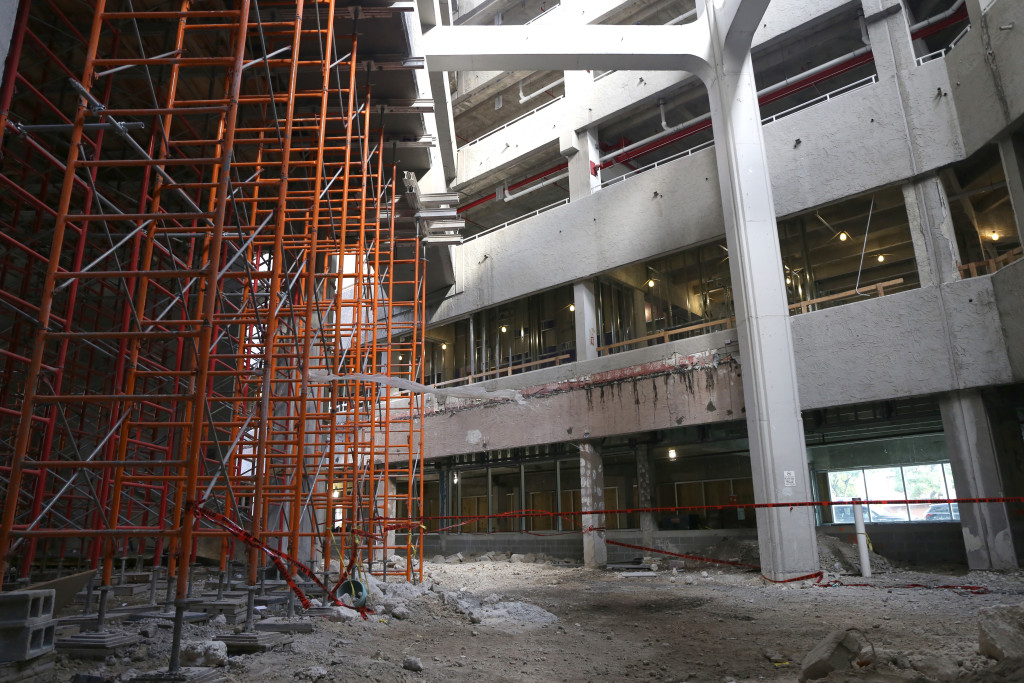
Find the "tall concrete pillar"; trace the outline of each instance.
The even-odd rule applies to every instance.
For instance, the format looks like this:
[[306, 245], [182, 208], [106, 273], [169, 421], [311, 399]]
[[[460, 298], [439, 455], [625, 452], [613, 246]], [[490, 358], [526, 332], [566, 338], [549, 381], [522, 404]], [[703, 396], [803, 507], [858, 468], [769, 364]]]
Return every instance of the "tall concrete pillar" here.
[[[654, 475], [654, 460], [649, 446], [644, 444], [637, 447], [636, 452], [637, 484], [637, 497], [636, 506], [642, 509], [651, 508], [653, 504]], [[640, 513], [641, 545], [652, 547], [654, 540], [654, 532], [657, 527], [655, 515], [649, 512]]]
[[[581, 506], [584, 511], [605, 509], [603, 460], [597, 447], [592, 441], [581, 441], [576, 444], [580, 452], [581, 498]], [[583, 537], [584, 565], [589, 568], [599, 568], [607, 565], [607, 552], [604, 514], [582, 514], [581, 524], [584, 530]]]
[[596, 306], [593, 281], [588, 280], [574, 283], [574, 315], [576, 346], [576, 361], [593, 359], [598, 357], [597, 345], [598, 341]]
[[1006, 136], [999, 141], [999, 147], [1008, 193], [1009, 193], [1014, 214], [1019, 243], [1024, 244], [1024, 132], [1018, 132], [1014, 134]]
[[[946, 440], [957, 496], [963, 498], [992, 498], [1005, 496], [997, 455], [996, 442], [989, 416], [981, 396], [976, 390], [949, 393], [939, 400]], [[1006, 505], [1001, 503], [963, 503], [958, 506], [969, 567], [981, 570], [1018, 568], [1010, 521]]]
[[[715, 52], [713, 71], [705, 75], [716, 139], [715, 149], [721, 188], [743, 376], [743, 388], [756, 503], [802, 502], [812, 499], [803, 428], [798, 397], [795, 364], [781, 254], [749, 45], [765, 2], [730, 7], [738, 12], [729, 22], [729, 5], [720, 10], [717, 2], [703, 2], [706, 17], [711, 24], [712, 45]], [[775, 581], [816, 572], [819, 568], [814, 514], [811, 507], [783, 507], [758, 510], [757, 521], [762, 572]]]
[[[389, 478], [379, 482], [375, 493], [376, 501], [376, 514], [379, 519], [395, 519], [397, 512], [397, 487], [394, 481]], [[385, 543], [388, 548], [395, 547], [395, 533], [394, 529], [384, 532]], [[388, 549], [377, 547], [374, 553], [373, 560], [386, 562]], [[385, 504], [385, 492], [387, 500]]]
[[924, 178], [904, 184], [902, 187], [917, 266], [922, 288], [960, 280], [959, 270], [960, 258], [947, 196], [941, 181], [936, 174], [929, 174]]

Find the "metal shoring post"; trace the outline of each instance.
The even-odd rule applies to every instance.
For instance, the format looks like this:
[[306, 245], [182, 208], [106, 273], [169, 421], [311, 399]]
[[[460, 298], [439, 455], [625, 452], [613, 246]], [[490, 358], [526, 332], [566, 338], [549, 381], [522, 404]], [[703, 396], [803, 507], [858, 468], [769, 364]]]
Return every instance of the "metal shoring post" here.
[[159, 567], [153, 567], [151, 571], [149, 604], [152, 606], [156, 606], [156, 590], [159, 570], [162, 569]]
[[257, 586], [247, 586], [247, 609], [244, 633], [254, 633], [255, 602], [255, 595], [257, 590]]
[[84, 615], [90, 615], [92, 612], [92, 601], [94, 589], [95, 576], [89, 578], [86, 588], [85, 606]]
[[108, 585], [104, 585], [99, 588], [100, 594], [96, 627], [97, 632], [103, 632], [105, 629], [105, 621], [107, 597], [111, 587]]

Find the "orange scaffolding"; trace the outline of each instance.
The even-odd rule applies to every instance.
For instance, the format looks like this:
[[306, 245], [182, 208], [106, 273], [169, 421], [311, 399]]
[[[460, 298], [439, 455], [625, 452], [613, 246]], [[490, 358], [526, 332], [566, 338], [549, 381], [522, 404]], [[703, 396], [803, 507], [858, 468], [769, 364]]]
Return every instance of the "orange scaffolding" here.
[[[118, 560], [166, 564], [179, 600], [187, 595], [189, 567], [197, 555], [247, 563], [250, 585], [267, 559], [199, 510], [221, 514], [263, 544], [319, 571], [338, 571], [354, 563], [382, 574], [391, 555], [403, 556], [401, 575], [414, 580], [421, 559], [420, 528], [396, 528], [390, 520], [418, 514], [422, 497], [422, 399], [349, 374], [422, 379], [424, 264], [417, 234], [394, 224], [397, 170], [384, 162], [384, 135], [358, 55], [360, 14], [339, 0], [179, 0], [174, 10], [166, 2], [94, 0], [89, 34], [81, 34], [80, 63], [52, 65], [67, 76], [72, 93], [62, 99], [25, 87], [3, 107], [4, 149], [26, 182], [62, 181], [52, 205], [13, 193], [2, 205], [6, 237], [1, 302], [22, 308], [15, 333], [32, 338], [29, 345], [9, 339], [0, 370], [21, 392], [3, 390], [0, 416], [0, 470], [5, 492], [0, 530], [0, 575], [9, 567], [25, 577], [34, 563], [69, 560], [102, 568], [102, 584], [109, 585]], [[84, 25], [81, 5], [46, 2], [69, 25]], [[48, 256], [31, 239], [32, 234], [52, 237]], [[6, 273], [22, 273], [15, 290]]]

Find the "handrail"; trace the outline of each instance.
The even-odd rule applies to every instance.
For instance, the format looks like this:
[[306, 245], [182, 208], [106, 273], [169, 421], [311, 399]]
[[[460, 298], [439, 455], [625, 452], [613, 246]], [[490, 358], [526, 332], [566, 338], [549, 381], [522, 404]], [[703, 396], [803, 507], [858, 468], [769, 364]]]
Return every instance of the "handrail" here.
[[545, 206], [496, 226], [494, 226], [478, 233], [465, 238], [462, 241], [463, 244], [513, 224], [540, 214], [556, 207], [569, 203], [569, 199], [566, 198]]
[[933, 52], [917, 58], [916, 62], [919, 67], [926, 63], [946, 56], [967, 34], [970, 30], [972, 26], [968, 25], [953, 39], [949, 45]]
[[[795, 303], [788, 306], [791, 312], [799, 308], [801, 313], [807, 313], [809, 307], [817, 304], [854, 296], [862, 296], [867, 293], [863, 290], [854, 289], [839, 293]], [[898, 285], [904, 283], [904, 278], [898, 278], [866, 287], [867, 290], [874, 289], [879, 297], [884, 296], [884, 288]]]
[[[762, 119], [762, 125], [774, 122], [784, 117], [801, 110], [829, 100], [835, 97], [849, 93], [877, 82], [877, 75], [872, 75], [819, 96], [813, 99], [774, 115]], [[599, 186], [602, 189], [621, 181], [683, 157], [688, 156], [714, 145], [714, 140], [710, 140], [660, 160], [602, 182]]]
[[[1024, 256], [1024, 247], [1018, 247], [1014, 249], [994, 258], [969, 263], [958, 266], [958, 269], [962, 278], [975, 277], [982, 275], [990, 275], [995, 273], [1001, 268], [1006, 266]], [[978, 273], [979, 267], [986, 268], [990, 271], [986, 273]]]
[[565, 98], [564, 94], [552, 99], [538, 107], [521, 115], [502, 125], [494, 129], [463, 145], [462, 148], [475, 144], [480, 141], [534, 114], [560, 100]]
[[683, 151], [677, 153], [665, 158], [642, 167], [632, 170], [603, 182], [598, 186], [602, 189], [621, 181], [683, 157], [688, 156], [714, 145], [714, 140], [710, 140]]
[[571, 354], [564, 354], [548, 358], [512, 366], [505, 367], [487, 371], [463, 377], [436, 383], [430, 386], [437, 388], [466, 382], [477, 379], [485, 379], [490, 376], [496, 377], [507, 376], [511, 376], [513, 371], [554, 362], [556, 366], [560, 365], [561, 361], [571, 358]]
[[774, 122], [784, 117], [796, 112], [813, 106], [844, 94], [849, 93], [877, 82], [877, 75], [874, 74], [849, 84], [841, 87], [779, 113], [762, 119], [762, 125]]
[[662, 339], [662, 343], [668, 343], [671, 337], [688, 332], [720, 325], [724, 325], [735, 324], [735, 318], [731, 317], [729, 318], [678, 328], [663, 331], [655, 334], [597, 347], [598, 353], [616, 348], [645, 342], [657, 339]]

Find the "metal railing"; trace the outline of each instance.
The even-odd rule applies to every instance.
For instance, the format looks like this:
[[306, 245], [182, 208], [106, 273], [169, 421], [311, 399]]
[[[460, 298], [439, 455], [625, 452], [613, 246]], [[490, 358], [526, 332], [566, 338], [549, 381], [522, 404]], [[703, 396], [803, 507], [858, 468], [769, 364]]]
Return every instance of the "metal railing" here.
[[762, 119], [762, 125], [769, 124], [794, 113], [814, 106], [821, 103], [826, 102], [836, 97], [861, 89], [877, 82], [877, 75], [872, 75], [841, 87], [806, 102], [802, 103], [784, 111]]
[[525, 118], [530, 116], [536, 113], [558, 101], [566, 96], [562, 94], [534, 109], [527, 112], [496, 128], [478, 137], [471, 141], [464, 144], [460, 149], [470, 146], [520, 121]]
[[944, 57], [967, 35], [972, 26], [968, 25], [953, 39], [949, 45], [936, 51], [930, 53], [917, 58], [916, 62], [919, 67], [931, 61]]
[[465, 238], [462, 242], [465, 243], [490, 233], [501, 229], [535, 216], [554, 208], [569, 203], [569, 197], [545, 206], [496, 226], [494, 226], [474, 235]]

